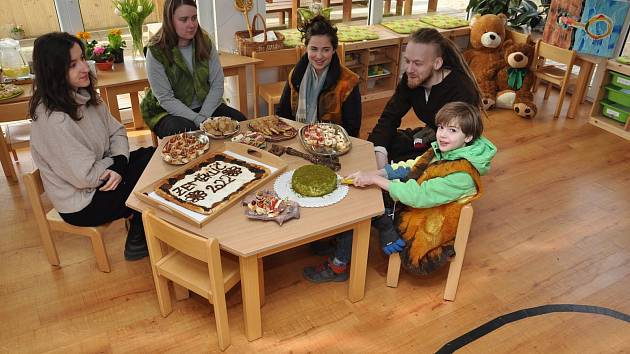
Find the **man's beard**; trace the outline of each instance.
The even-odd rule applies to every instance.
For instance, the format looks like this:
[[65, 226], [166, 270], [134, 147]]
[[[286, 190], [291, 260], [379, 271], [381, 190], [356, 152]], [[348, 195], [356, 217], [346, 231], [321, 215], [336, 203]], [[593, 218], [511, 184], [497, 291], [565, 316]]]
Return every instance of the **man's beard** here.
[[424, 81], [421, 81], [419, 77], [412, 78], [408, 77], [407, 78], [407, 85], [410, 89], [414, 89], [420, 86], [423, 82]]

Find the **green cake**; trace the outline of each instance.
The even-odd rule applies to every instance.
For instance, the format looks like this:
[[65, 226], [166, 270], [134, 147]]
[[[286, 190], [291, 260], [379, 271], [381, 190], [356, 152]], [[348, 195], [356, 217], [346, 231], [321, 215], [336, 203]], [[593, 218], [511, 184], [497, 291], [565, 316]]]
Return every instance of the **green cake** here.
[[325, 166], [319, 165], [305, 165], [295, 170], [293, 174], [291, 183], [294, 191], [306, 197], [318, 197], [323, 196], [332, 192], [337, 188], [337, 175], [333, 170]]

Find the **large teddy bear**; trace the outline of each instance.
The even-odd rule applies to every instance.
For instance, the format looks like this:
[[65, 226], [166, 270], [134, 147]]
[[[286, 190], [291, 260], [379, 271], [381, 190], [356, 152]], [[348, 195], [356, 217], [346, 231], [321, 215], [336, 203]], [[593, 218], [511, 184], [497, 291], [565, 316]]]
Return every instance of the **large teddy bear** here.
[[472, 47], [464, 52], [464, 57], [476, 78], [482, 92], [482, 103], [484, 109], [489, 109], [495, 105], [497, 92], [496, 77], [499, 69], [505, 66], [505, 62], [502, 51], [502, 45], [506, 37], [505, 30], [505, 25], [507, 22], [507, 17], [502, 14], [496, 15], [488, 14], [481, 16], [477, 15], [471, 19], [470, 43]]
[[533, 95], [531, 90], [534, 80], [534, 73], [529, 69], [534, 56], [535, 48], [529, 44], [518, 44], [508, 40], [504, 46], [504, 57], [507, 65], [498, 72], [497, 79], [497, 84], [498, 90], [496, 106], [500, 108], [513, 109], [516, 114], [525, 118], [533, 118], [537, 112], [537, 108], [533, 101]]

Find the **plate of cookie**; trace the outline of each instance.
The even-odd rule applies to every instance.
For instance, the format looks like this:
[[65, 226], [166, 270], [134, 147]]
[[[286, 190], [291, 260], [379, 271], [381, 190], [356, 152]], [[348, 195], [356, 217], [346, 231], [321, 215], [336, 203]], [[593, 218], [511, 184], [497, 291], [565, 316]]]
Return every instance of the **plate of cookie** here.
[[24, 89], [16, 85], [12, 84], [0, 84], [0, 100], [5, 100], [13, 98], [18, 96], [24, 93]]
[[276, 116], [270, 116], [251, 121], [249, 124], [250, 129], [264, 135], [267, 141], [276, 142], [287, 140], [291, 139], [297, 135], [297, 129], [288, 124]]
[[216, 139], [224, 139], [232, 136], [237, 133], [240, 129], [240, 124], [238, 121], [234, 120], [229, 117], [221, 116], [216, 117], [211, 117], [206, 120], [200, 125], [200, 129], [209, 136]]
[[196, 132], [189, 132], [177, 134], [169, 137], [165, 144], [163, 146], [161, 152], [163, 160], [167, 163], [175, 165], [183, 165], [197, 158], [209, 150], [210, 146], [209, 137], [198, 131]]

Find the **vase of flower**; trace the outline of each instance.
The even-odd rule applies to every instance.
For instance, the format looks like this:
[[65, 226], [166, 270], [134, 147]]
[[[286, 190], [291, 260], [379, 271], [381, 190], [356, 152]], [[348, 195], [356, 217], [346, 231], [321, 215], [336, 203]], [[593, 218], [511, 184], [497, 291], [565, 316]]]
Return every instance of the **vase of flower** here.
[[152, 0], [112, 0], [114, 7], [114, 12], [119, 16], [120, 16], [127, 22], [132, 39], [132, 44], [131, 48], [132, 52], [132, 56], [134, 60], [144, 60], [143, 49], [144, 45], [142, 37], [143, 33], [142, 29], [145, 19], [152, 13], [154, 6]]

